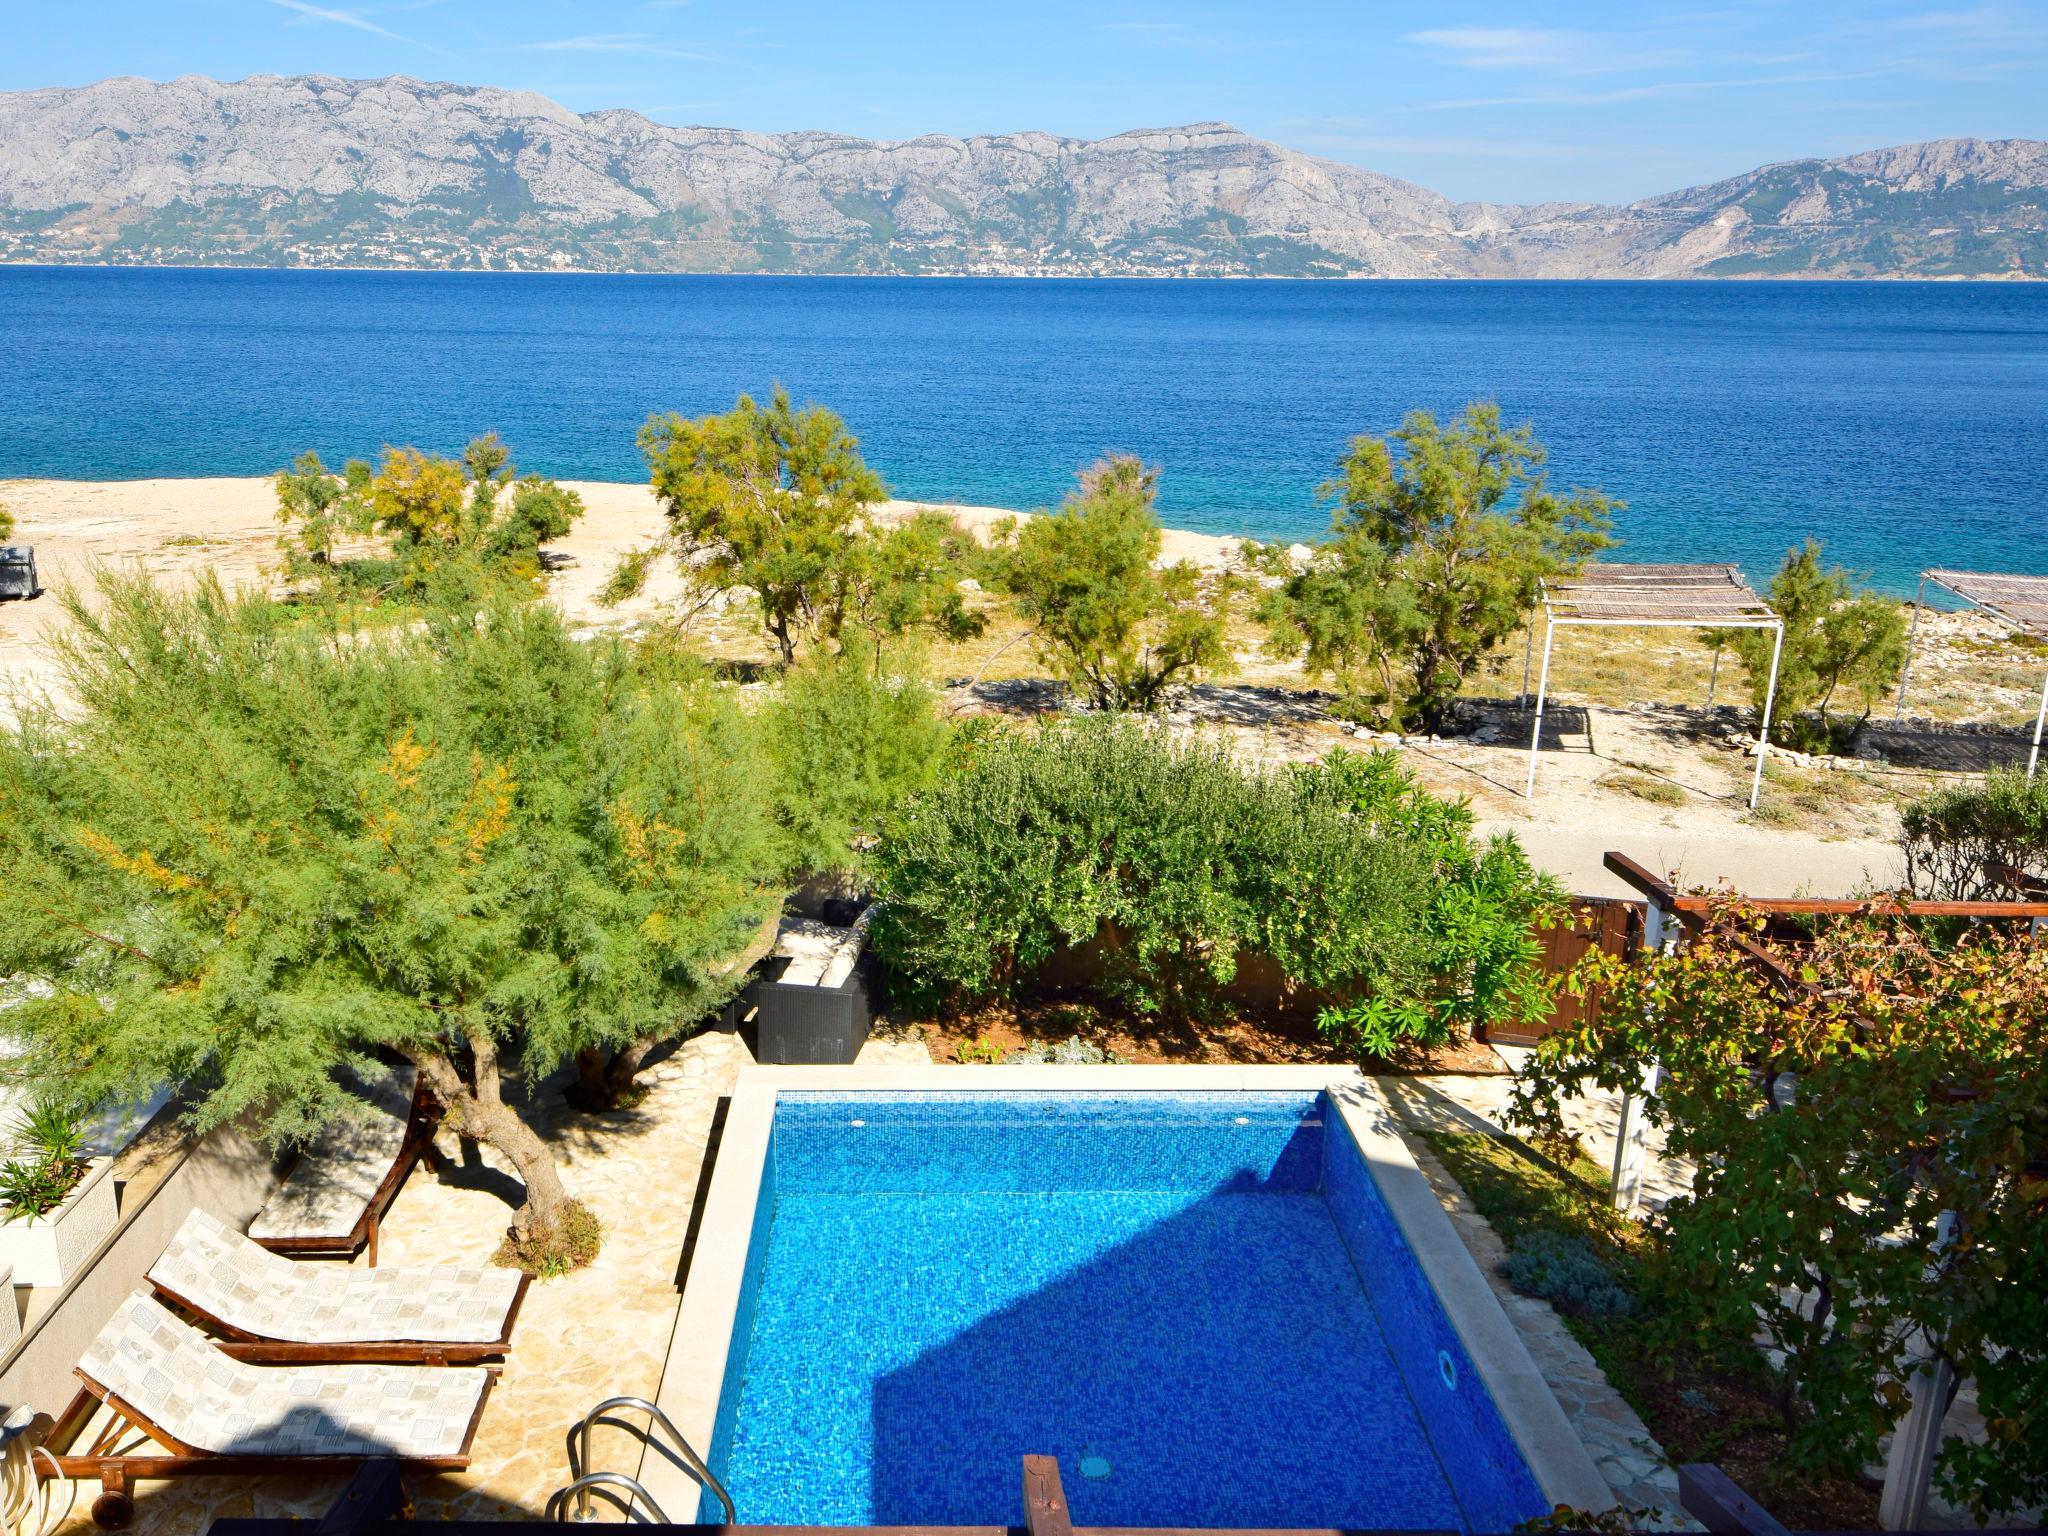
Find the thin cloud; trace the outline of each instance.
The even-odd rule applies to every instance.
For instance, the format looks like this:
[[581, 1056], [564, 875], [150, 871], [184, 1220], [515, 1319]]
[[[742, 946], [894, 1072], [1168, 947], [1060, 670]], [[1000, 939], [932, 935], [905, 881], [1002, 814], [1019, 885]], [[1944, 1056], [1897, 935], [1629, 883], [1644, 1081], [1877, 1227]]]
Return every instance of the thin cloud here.
[[1407, 110], [1427, 112], [1525, 106], [1594, 106], [1653, 99], [1666, 96], [1788, 85], [1841, 82], [1880, 77], [1898, 73], [1896, 65], [1855, 71], [1812, 72], [1704, 80], [1677, 80], [1599, 91], [1554, 92], [1416, 103]]
[[716, 64], [729, 62], [714, 56], [679, 48], [655, 40], [651, 35], [642, 33], [607, 33], [533, 42], [519, 45], [524, 51], [543, 52], [576, 52], [630, 55], [677, 59]]
[[1461, 26], [1406, 33], [1407, 42], [1449, 53], [1460, 65], [1481, 70], [1543, 69], [1582, 74], [1598, 74], [1679, 62], [1690, 54], [1676, 49], [1646, 47], [1640, 38], [1615, 34], [1596, 34], [1562, 29]]
[[268, 0], [271, 4], [295, 13], [305, 19], [316, 20], [344, 26], [389, 39], [409, 43], [415, 41], [378, 24], [355, 12], [318, 6], [301, 0]]
[[1295, 39], [1279, 37], [1249, 37], [1198, 32], [1179, 22], [1137, 21], [1117, 21], [1098, 24], [1097, 30], [1116, 34], [1136, 43], [1157, 47], [1209, 53], [1240, 53], [1252, 48], [1269, 49], [1293, 47]]
[[1593, 153], [1587, 146], [1532, 142], [1520, 139], [1448, 138], [1330, 134], [1306, 134], [1295, 140], [1305, 146], [1327, 150], [1539, 160], [1579, 159]]

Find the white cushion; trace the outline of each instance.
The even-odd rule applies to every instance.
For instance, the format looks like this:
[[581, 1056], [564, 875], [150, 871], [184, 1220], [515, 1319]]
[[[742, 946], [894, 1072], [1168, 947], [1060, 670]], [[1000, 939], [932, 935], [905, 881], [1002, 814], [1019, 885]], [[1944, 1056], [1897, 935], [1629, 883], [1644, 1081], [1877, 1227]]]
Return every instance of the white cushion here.
[[415, 1070], [407, 1066], [374, 1079], [363, 1092], [370, 1109], [367, 1117], [336, 1121], [321, 1131], [303, 1151], [291, 1172], [249, 1226], [250, 1236], [260, 1239], [283, 1238], [344, 1239], [354, 1230], [404, 1148], [414, 1092]]
[[218, 1454], [287, 1457], [327, 1456], [435, 1459], [457, 1457], [489, 1377], [482, 1369], [370, 1365], [255, 1367], [230, 1358], [140, 1290], [126, 1299], [87, 1351], [79, 1370], [170, 1436], [187, 1445]]
[[230, 1326], [261, 1339], [314, 1344], [385, 1342], [491, 1343], [502, 1338], [521, 1278], [513, 1270], [481, 1265], [423, 1265], [370, 1270], [327, 1264], [301, 1264], [264, 1250], [206, 1211], [194, 1209], [148, 1275], [153, 1282]]

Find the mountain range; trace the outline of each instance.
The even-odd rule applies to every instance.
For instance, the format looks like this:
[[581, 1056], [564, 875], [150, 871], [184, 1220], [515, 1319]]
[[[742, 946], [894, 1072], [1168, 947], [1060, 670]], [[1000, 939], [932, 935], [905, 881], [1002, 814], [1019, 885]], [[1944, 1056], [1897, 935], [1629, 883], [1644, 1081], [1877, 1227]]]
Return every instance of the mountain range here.
[[162, 83], [124, 77], [82, 87], [0, 93], [0, 262], [921, 274], [1576, 278], [2048, 276], [2048, 142], [1954, 139], [1781, 164], [1624, 205], [1458, 203], [1416, 184], [1292, 150], [1218, 123], [1134, 131], [1091, 142], [1035, 132], [881, 142], [825, 132], [775, 134], [663, 125], [628, 110], [577, 114], [536, 93], [412, 80], [259, 76], [228, 84], [193, 75]]

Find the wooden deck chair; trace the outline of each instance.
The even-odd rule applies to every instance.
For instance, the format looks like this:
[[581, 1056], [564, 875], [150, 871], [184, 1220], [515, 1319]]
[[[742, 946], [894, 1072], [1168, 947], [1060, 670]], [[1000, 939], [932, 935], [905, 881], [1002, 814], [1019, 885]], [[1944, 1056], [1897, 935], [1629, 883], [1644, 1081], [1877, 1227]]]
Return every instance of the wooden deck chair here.
[[[140, 1289], [123, 1302], [76, 1368], [83, 1386], [49, 1436], [57, 1472], [69, 1478], [97, 1478], [103, 1488], [91, 1511], [96, 1525], [117, 1530], [134, 1518], [133, 1486], [137, 1481], [186, 1476], [261, 1476], [341, 1470], [384, 1456], [431, 1471], [466, 1468], [495, 1369], [368, 1364], [260, 1366], [233, 1360]], [[76, 1443], [103, 1404], [111, 1413], [81, 1452]]]
[[242, 1361], [293, 1363], [376, 1362], [449, 1365], [504, 1357], [531, 1277], [493, 1266], [427, 1265], [370, 1270], [294, 1262], [267, 1251], [209, 1213], [195, 1208], [147, 1274], [159, 1297], [215, 1334], [220, 1351]]
[[380, 1221], [415, 1164], [430, 1153], [438, 1106], [410, 1066], [394, 1069], [368, 1083], [362, 1091], [374, 1111], [368, 1119], [339, 1121], [323, 1130], [303, 1149], [284, 1181], [249, 1226], [249, 1237], [272, 1252], [302, 1257], [349, 1257], [366, 1250], [369, 1264], [375, 1266]]

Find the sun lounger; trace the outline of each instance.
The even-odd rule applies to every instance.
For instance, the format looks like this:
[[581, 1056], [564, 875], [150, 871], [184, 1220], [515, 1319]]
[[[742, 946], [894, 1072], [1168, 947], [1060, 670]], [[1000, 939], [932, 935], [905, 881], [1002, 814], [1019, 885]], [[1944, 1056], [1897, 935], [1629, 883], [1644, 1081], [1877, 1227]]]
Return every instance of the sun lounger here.
[[[465, 1468], [494, 1369], [367, 1364], [259, 1366], [231, 1359], [143, 1290], [126, 1298], [76, 1368], [84, 1388], [58, 1421], [50, 1438], [58, 1472], [69, 1478], [99, 1478], [103, 1488], [92, 1515], [103, 1528], [119, 1528], [133, 1517], [133, 1482], [181, 1476], [251, 1476], [324, 1471], [386, 1456], [433, 1471]], [[103, 1404], [111, 1413], [83, 1452], [74, 1447]]]
[[339, 1122], [328, 1127], [303, 1149], [286, 1179], [250, 1225], [249, 1236], [263, 1247], [289, 1256], [350, 1256], [367, 1249], [369, 1264], [376, 1264], [378, 1229], [383, 1215], [414, 1165], [432, 1149], [433, 1103], [410, 1067], [397, 1069], [371, 1082], [363, 1092], [374, 1112], [368, 1119]]
[[466, 1363], [504, 1356], [530, 1277], [492, 1266], [434, 1265], [369, 1270], [295, 1262], [266, 1251], [208, 1212], [194, 1209], [147, 1275], [162, 1299], [212, 1331], [222, 1352], [244, 1361], [299, 1362], [373, 1361], [439, 1365]]

